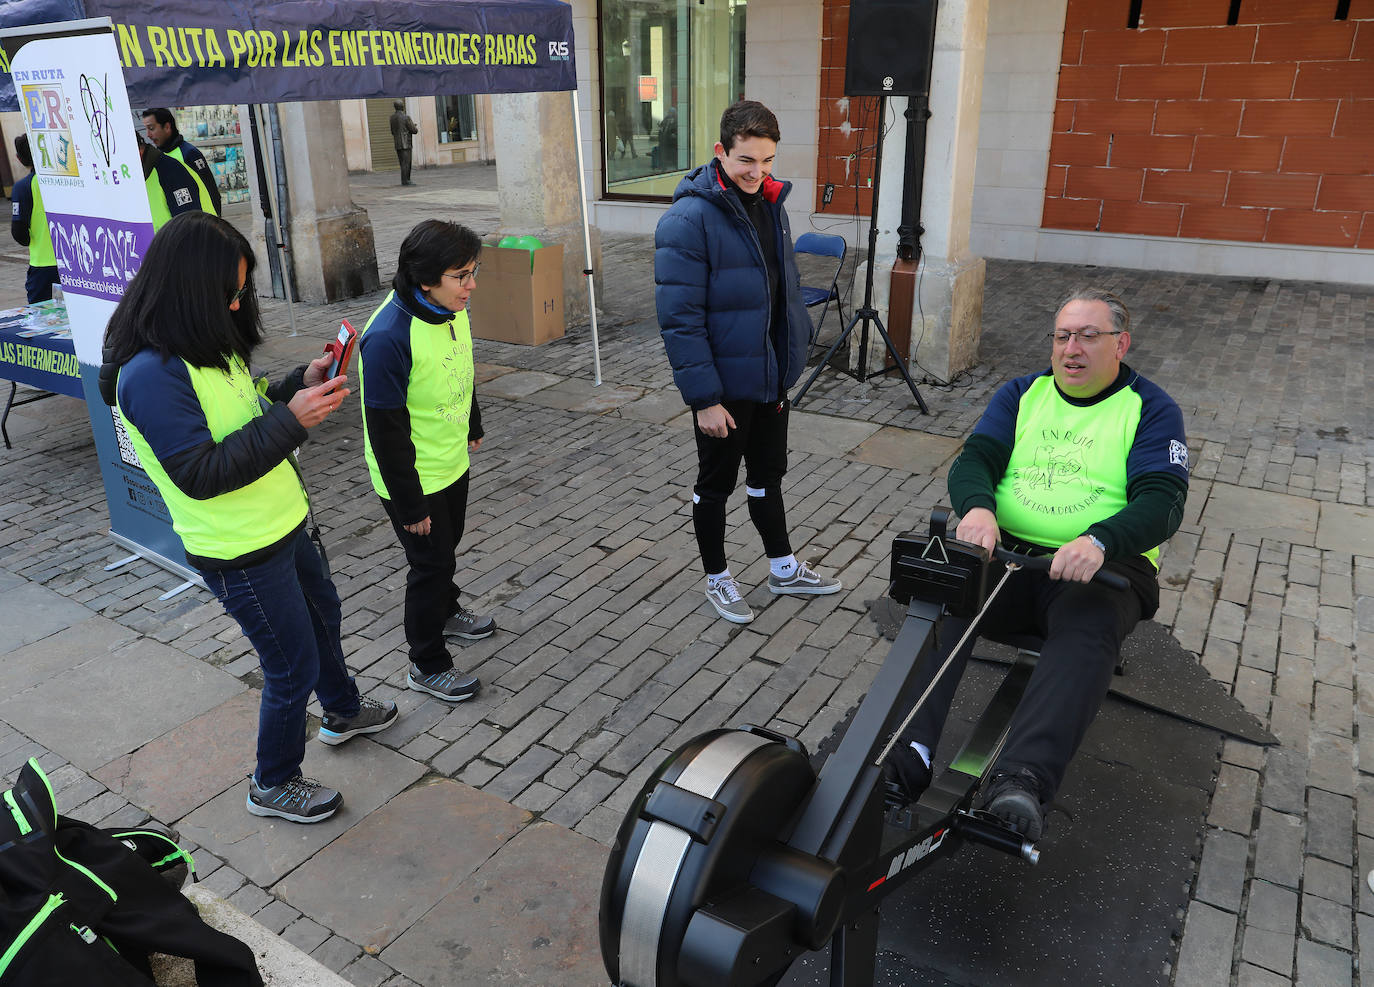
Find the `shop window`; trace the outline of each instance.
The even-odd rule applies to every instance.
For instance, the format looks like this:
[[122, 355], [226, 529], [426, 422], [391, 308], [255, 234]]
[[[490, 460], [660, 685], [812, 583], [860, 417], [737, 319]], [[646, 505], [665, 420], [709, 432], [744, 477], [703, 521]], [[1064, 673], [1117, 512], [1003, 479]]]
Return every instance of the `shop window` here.
[[684, 173], [710, 158], [719, 135], [719, 116], [726, 107], [744, 95], [745, 0], [602, 0], [600, 26], [603, 95], [602, 148], [606, 196], [668, 199]]
[[457, 96], [436, 96], [436, 119], [439, 143], [447, 143], [477, 140], [475, 101], [473, 95], [459, 95]]

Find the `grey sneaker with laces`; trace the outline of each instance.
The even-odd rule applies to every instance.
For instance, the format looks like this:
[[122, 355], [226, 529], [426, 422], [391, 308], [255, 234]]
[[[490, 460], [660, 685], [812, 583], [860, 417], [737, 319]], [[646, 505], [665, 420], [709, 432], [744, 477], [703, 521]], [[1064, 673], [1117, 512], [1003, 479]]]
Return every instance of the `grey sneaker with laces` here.
[[471, 640], [480, 640], [491, 636], [496, 630], [496, 623], [492, 617], [479, 615], [465, 608], [459, 604], [456, 612], [447, 620], [444, 629], [444, 635]]
[[325, 787], [318, 781], [299, 775], [281, 784], [267, 789], [260, 787], [255, 778], [251, 776], [245, 808], [252, 814], [265, 817], [276, 817], [299, 823], [317, 823], [329, 818], [341, 807], [343, 800], [339, 792]]
[[345, 717], [329, 712], [325, 712], [317, 738], [326, 745], [339, 745], [355, 736], [379, 732], [393, 725], [399, 718], [399, 712], [394, 702], [382, 702], [362, 696], [358, 713], [351, 717]]
[[737, 623], [750, 623], [754, 618], [754, 613], [742, 596], [738, 585], [732, 576], [708, 581], [705, 594], [720, 616], [729, 621]]
[[451, 667], [445, 670], [427, 675], [421, 672], [415, 664], [411, 663], [408, 671], [407, 684], [410, 689], [426, 693], [448, 702], [458, 702], [471, 698], [479, 690], [480, 682], [476, 677], [466, 675]]
[[827, 595], [839, 592], [842, 588], [840, 581], [835, 578], [821, 575], [810, 568], [804, 563], [798, 562], [795, 572], [789, 577], [783, 578], [770, 574], [768, 582], [769, 589], [772, 593], [782, 595]]

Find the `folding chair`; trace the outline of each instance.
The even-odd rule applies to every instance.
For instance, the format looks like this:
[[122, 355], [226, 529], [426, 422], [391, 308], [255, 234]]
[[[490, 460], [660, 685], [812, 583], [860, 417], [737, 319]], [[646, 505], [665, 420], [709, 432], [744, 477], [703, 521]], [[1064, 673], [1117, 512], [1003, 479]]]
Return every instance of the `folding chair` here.
[[843, 266], [847, 250], [847, 243], [840, 235], [806, 232], [795, 240], [794, 253], [799, 256], [805, 254], [820, 258], [836, 258], [836, 263], [829, 277], [830, 283], [825, 287], [803, 285], [801, 289], [803, 300], [808, 310], [818, 305], [824, 306], [819, 320], [813, 325], [809, 344], [808, 359], [810, 355], [810, 348], [815, 346], [819, 338], [819, 333], [832, 300], [835, 302], [842, 324], [844, 320], [843, 305], [838, 284], [838, 276]]

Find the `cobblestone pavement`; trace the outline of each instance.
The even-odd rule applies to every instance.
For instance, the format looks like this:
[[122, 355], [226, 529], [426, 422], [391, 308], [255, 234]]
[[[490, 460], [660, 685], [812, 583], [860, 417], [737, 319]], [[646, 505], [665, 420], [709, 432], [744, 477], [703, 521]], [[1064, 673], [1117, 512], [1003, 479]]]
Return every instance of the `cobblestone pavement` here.
[[[1171, 977], [1176, 985], [1358, 984], [1359, 948], [1374, 931], [1374, 894], [1362, 879], [1374, 860], [1374, 730], [1374, 523], [1367, 359], [1374, 292], [1344, 286], [989, 261], [980, 365], [950, 386], [924, 385], [931, 416], [916, 411], [899, 378], [860, 382], [827, 370], [798, 416], [786, 496], [797, 552], [841, 577], [845, 592], [805, 602], [761, 592], [767, 571], [741, 496], [732, 507], [727, 548], [759, 619], [744, 628], [717, 620], [703, 599], [690, 523], [691, 439], [653, 324], [649, 239], [606, 234], [600, 287], [603, 387], [593, 389], [587, 327], [538, 349], [477, 341], [486, 442], [474, 459], [471, 506], [459, 577], [477, 609], [495, 614], [501, 633], [461, 649], [457, 660], [486, 683], [478, 699], [453, 709], [405, 690], [402, 556], [361, 464], [359, 419], [348, 409], [315, 431], [303, 454], [345, 609], [345, 646], [364, 692], [402, 705], [402, 724], [374, 738], [429, 776], [455, 779], [605, 844], [651, 766], [683, 739], [715, 726], [755, 721], [816, 745], [863, 695], [887, 649], [865, 610], [885, 589], [889, 542], [944, 498], [943, 470], [999, 383], [1045, 364], [1054, 299], [1069, 285], [1087, 280], [1119, 291], [1136, 316], [1129, 363], [1168, 388], [1185, 411], [1194, 468], [1186, 521], [1164, 553], [1160, 621], [1282, 741], [1270, 750], [1226, 742]], [[208, 592], [157, 599], [176, 580], [145, 561], [101, 570], [124, 553], [113, 545], [83, 406], [60, 398], [19, 409], [10, 420], [15, 449], [0, 452], [0, 593], [46, 591], [92, 612], [109, 625], [103, 639], [172, 647], [254, 686], [259, 678], [253, 651]], [[385, 280], [404, 230], [424, 215], [454, 216], [487, 233], [497, 226], [494, 168], [417, 171], [415, 189], [392, 188], [384, 176], [357, 176], [354, 196], [372, 215]], [[376, 956], [204, 850], [196, 854], [210, 886], [357, 984], [412, 983]], [[141, 822], [148, 812], [96, 779], [107, 773], [69, 762], [10, 724], [0, 723], [0, 773], [10, 777], [30, 754], [52, 772], [60, 806], [91, 822]], [[265, 305], [272, 338], [262, 355], [265, 367], [282, 369], [313, 353], [341, 313], [359, 325], [376, 298], [296, 311], [313, 338], [289, 338], [281, 304]], [[20, 644], [46, 640], [41, 621], [21, 628]]]

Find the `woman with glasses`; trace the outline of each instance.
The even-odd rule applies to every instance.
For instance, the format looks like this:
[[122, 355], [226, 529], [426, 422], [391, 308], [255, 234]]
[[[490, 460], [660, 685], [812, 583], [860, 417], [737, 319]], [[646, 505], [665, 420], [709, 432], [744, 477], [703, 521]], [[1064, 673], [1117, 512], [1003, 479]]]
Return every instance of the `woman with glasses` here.
[[263, 676], [256, 767], [248, 785], [247, 808], [252, 814], [311, 824], [329, 818], [343, 802], [341, 794], [301, 775], [306, 739], [306, 706], [313, 691], [325, 712], [319, 738], [330, 745], [387, 728], [399, 719], [396, 705], [361, 697], [347, 668], [340, 643], [340, 599], [306, 530], [308, 502], [292, 453], [349, 393], [343, 376], [326, 379], [331, 358], [324, 355], [270, 386], [249, 374], [250, 354], [263, 335], [251, 279], [255, 259], [247, 240], [228, 223], [208, 213], [192, 212], [173, 217], [154, 237], [142, 265], [109, 321], [99, 386], [106, 402], [114, 405], [142, 465], [164, 499], [188, 559], [258, 651]]
[[481, 242], [475, 233], [462, 225], [428, 219], [411, 229], [401, 246], [392, 290], [366, 323], [359, 344], [365, 456], [372, 481], [409, 562], [403, 620], [409, 651], [408, 687], [449, 702], [465, 701], [478, 691], [479, 680], [456, 669], [444, 636], [475, 640], [492, 636], [496, 622], [462, 606], [456, 581], [456, 550], [464, 531], [469, 484], [469, 453], [480, 448], [484, 434], [475, 395], [472, 342], [466, 308], [476, 283]]

